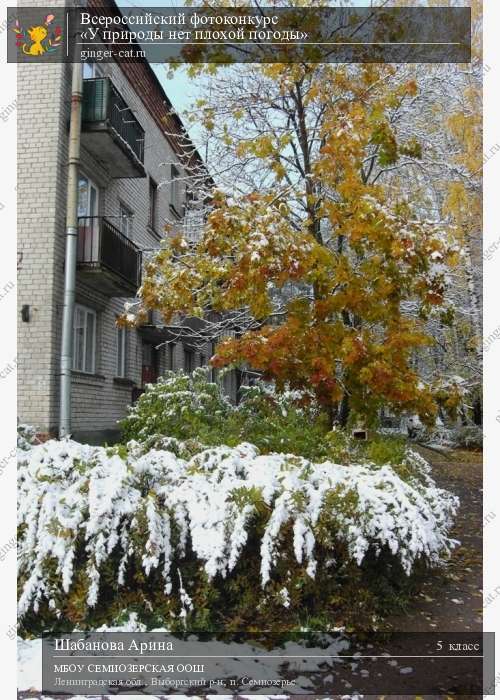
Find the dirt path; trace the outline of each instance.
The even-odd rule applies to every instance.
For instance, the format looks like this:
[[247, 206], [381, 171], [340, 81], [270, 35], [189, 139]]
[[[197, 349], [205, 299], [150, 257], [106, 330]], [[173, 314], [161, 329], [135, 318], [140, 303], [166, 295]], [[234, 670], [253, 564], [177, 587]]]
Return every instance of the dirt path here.
[[[413, 601], [402, 614], [395, 615], [390, 621], [394, 630], [412, 632], [474, 632], [482, 630], [482, 537], [483, 523], [482, 500], [482, 454], [465, 451], [456, 451], [444, 454], [424, 447], [417, 447], [418, 451], [433, 467], [433, 477], [438, 485], [460, 497], [460, 507], [451, 536], [462, 543], [454, 551], [445, 567], [426, 574], [423, 585]], [[441, 696], [435, 695], [386, 695], [387, 700], [414, 700], [415, 696], [422, 700], [448, 700], [452, 694], [449, 690]], [[453, 667], [447, 679], [437, 678], [438, 682], [442, 680], [453, 688], [454, 671]], [[461, 695], [461, 700], [480, 700], [482, 695]], [[379, 700], [380, 696], [365, 695], [365, 700]], [[426, 669], [429, 676], [434, 674], [430, 664]]]
[[[448, 490], [460, 497], [460, 506], [451, 537], [460, 541], [446, 565], [432, 571], [426, 571], [414, 597], [403, 612], [399, 612], [387, 620], [395, 632], [391, 639], [391, 653], [397, 654], [398, 639], [407, 639], [407, 633], [434, 633], [430, 636], [420, 635], [423, 645], [428, 639], [435, 655], [436, 637], [447, 637], [443, 633], [481, 632], [482, 628], [482, 536], [483, 523], [482, 502], [482, 454], [465, 451], [442, 453], [418, 446], [418, 451], [432, 466], [432, 475], [438, 486]], [[364, 685], [364, 700], [449, 700], [455, 696], [463, 700], [480, 700], [481, 694], [468, 694], [482, 679], [481, 667], [471, 660], [463, 658], [457, 663], [456, 659], [432, 657], [407, 660], [412, 674], [400, 677], [399, 683], [385, 673], [383, 681], [375, 675], [371, 676], [379, 688], [387, 684], [385, 695], [370, 695], [370, 683]], [[470, 641], [470, 637], [457, 636], [457, 640]], [[433, 695], [427, 694], [424, 688], [433, 688]], [[470, 675], [467, 679], [467, 672], [473, 668]]]
[[422, 590], [402, 616], [396, 616], [390, 621], [396, 630], [447, 632], [481, 630], [482, 620], [482, 529], [483, 525], [482, 502], [482, 454], [465, 451], [456, 451], [445, 455], [420, 446], [418, 450], [432, 465], [434, 478], [439, 486], [459, 496], [461, 505], [451, 536], [462, 543], [455, 549], [446, 567], [428, 574]]

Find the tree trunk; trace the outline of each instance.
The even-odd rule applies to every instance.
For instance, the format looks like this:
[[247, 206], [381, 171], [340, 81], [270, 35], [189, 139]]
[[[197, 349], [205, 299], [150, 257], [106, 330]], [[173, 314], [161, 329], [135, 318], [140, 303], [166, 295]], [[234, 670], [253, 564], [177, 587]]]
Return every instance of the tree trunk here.
[[483, 422], [482, 417], [482, 404], [480, 398], [476, 398], [473, 404], [473, 420], [474, 424], [481, 427]]
[[[480, 340], [482, 336], [481, 317], [480, 304], [474, 277], [474, 266], [469, 242], [467, 241], [463, 247], [465, 262], [465, 269], [471, 314], [474, 335]], [[476, 353], [479, 361], [481, 361], [481, 345], [478, 341]]]
[[331, 430], [334, 427], [336, 423], [338, 404], [337, 402], [331, 402], [327, 407], [328, 423]]
[[344, 428], [346, 427], [350, 412], [349, 397], [346, 391], [343, 396], [338, 410], [337, 421], [340, 426]]

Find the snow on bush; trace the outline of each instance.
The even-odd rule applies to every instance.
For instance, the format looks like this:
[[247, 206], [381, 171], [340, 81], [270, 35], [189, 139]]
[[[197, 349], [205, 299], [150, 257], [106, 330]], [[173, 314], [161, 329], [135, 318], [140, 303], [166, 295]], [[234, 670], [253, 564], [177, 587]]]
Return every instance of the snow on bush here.
[[35, 427], [25, 424], [18, 424], [17, 429], [17, 447], [22, 450], [28, 450], [34, 445], [40, 443], [36, 436], [37, 431]]
[[219, 385], [208, 380], [208, 369], [198, 367], [194, 372], [190, 373], [168, 371], [153, 384], [147, 384], [146, 389], [137, 403], [129, 407], [127, 417], [120, 422], [125, 439], [136, 439], [141, 441], [154, 434], [162, 434], [187, 439], [195, 435], [216, 429], [232, 410], [232, 406]]
[[281, 454], [259, 455], [253, 444], [202, 449], [191, 456], [183, 443], [168, 438], [161, 449], [146, 450], [137, 443], [112, 448], [94, 447], [68, 440], [47, 442], [19, 452], [19, 555], [21, 588], [19, 616], [43, 607], [56, 617], [62, 615], [70, 595], [83, 596], [87, 611], [98, 603], [103, 575], [108, 593], [113, 586], [118, 594], [137, 583], [156, 575], [154, 591], [172, 603], [170, 615], [183, 619], [192, 613], [201, 595], [193, 582], [196, 574], [208, 585], [226, 586], [235, 570], [252, 560], [259, 564], [248, 583], [252, 589], [260, 586], [262, 599], [272, 590], [282, 609], [294, 604], [298, 579], [314, 580], [318, 572], [332, 580], [346, 558], [358, 568], [368, 556], [389, 552], [409, 575], [417, 559], [436, 564], [455, 544], [447, 534], [458, 505], [456, 497], [434, 486], [426, 461], [410, 450], [401, 468], [407, 476], [403, 478], [391, 467], [371, 464], [344, 466], [330, 462], [314, 463], [297, 456]]
[[276, 391], [275, 385], [259, 383], [256, 387], [240, 386], [241, 402], [237, 405], [232, 405], [224, 395], [220, 385], [210, 381], [208, 368], [198, 368], [192, 373], [168, 372], [155, 383], [147, 385], [146, 390], [135, 404], [129, 408], [127, 416], [120, 422], [123, 440], [136, 440], [142, 443], [162, 435], [184, 440], [198, 439], [205, 445], [229, 445], [234, 447], [243, 442], [250, 442], [258, 447], [261, 452], [289, 452], [303, 455], [315, 461], [331, 456], [331, 446], [323, 440], [329, 429], [328, 419], [314, 400], [313, 395], [300, 391]]
[[434, 427], [419, 426], [414, 435], [414, 439], [424, 445], [453, 449], [468, 448], [482, 450], [483, 438], [482, 426], [472, 425], [466, 425], [450, 427], [442, 425], [437, 425]]

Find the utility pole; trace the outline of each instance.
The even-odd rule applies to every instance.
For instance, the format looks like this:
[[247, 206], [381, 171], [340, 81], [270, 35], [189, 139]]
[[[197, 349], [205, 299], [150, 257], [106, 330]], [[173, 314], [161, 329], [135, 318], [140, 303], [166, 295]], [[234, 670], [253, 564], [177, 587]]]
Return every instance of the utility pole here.
[[59, 434], [60, 438], [68, 437], [71, 433], [71, 381], [73, 346], [73, 321], [75, 301], [75, 288], [78, 230], [78, 182], [80, 158], [80, 142], [83, 81], [82, 76], [82, 64], [74, 62], [72, 67], [71, 110], [69, 137], [69, 150], [67, 184], [66, 217], [66, 232], [64, 293], [61, 348], [60, 369], [60, 397]]

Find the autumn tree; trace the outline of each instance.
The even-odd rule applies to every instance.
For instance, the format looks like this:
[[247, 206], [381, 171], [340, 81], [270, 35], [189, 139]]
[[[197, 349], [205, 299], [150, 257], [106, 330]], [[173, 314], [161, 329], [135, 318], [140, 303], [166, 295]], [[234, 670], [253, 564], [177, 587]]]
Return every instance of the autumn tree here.
[[[446, 269], [458, 259], [451, 228], [423, 218], [408, 196], [395, 196], [383, 176], [408, 160], [417, 161], [422, 157], [422, 144], [414, 137], [402, 139], [394, 126], [399, 112], [414, 102], [418, 87], [408, 68], [373, 64], [354, 66], [272, 64], [231, 69], [217, 79], [216, 99], [198, 101], [197, 110], [211, 139], [219, 145], [219, 171], [231, 175], [213, 195], [213, 207], [198, 241], [191, 243], [181, 236], [167, 238], [161, 251], [148, 263], [135, 322], [140, 323], [146, 308], [160, 310], [167, 325], [186, 316], [204, 318], [204, 331], [197, 330], [198, 339], [218, 338], [218, 344], [211, 363], [215, 366], [249, 366], [281, 386], [313, 390], [334, 420], [345, 426], [350, 413], [369, 421], [382, 405], [419, 414], [425, 422], [433, 423], [437, 409], [432, 383], [422, 381], [411, 360], [415, 351], [432, 343], [424, 325], [432, 316], [447, 324], [451, 314], [445, 303]], [[453, 408], [456, 396], [440, 397]]]
[[[438, 64], [413, 67], [418, 89], [412, 108], [400, 114], [397, 131], [424, 144], [421, 158], [398, 168], [390, 174], [390, 187], [399, 194], [407, 192], [421, 215], [453, 226], [460, 254], [458, 264], [447, 272], [447, 299], [453, 313], [453, 325], [442, 325], [436, 317], [427, 321], [426, 330], [433, 338], [433, 344], [424, 352], [416, 353], [414, 359], [424, 380], [442, 388], [445, 395], [451, 386], [461, 395], [459, 418], [462, 423], [482, 421], [481, 398], [482, 376], [481, 339], [482, 227], [482, 73], [489, 68], [482, 63], [482, 5], [474, 0], [471, 5], [471, 62], [467, 64]], [[454, 0], [445, 2], [427, 2], [422, 4], [464, 5]]]

